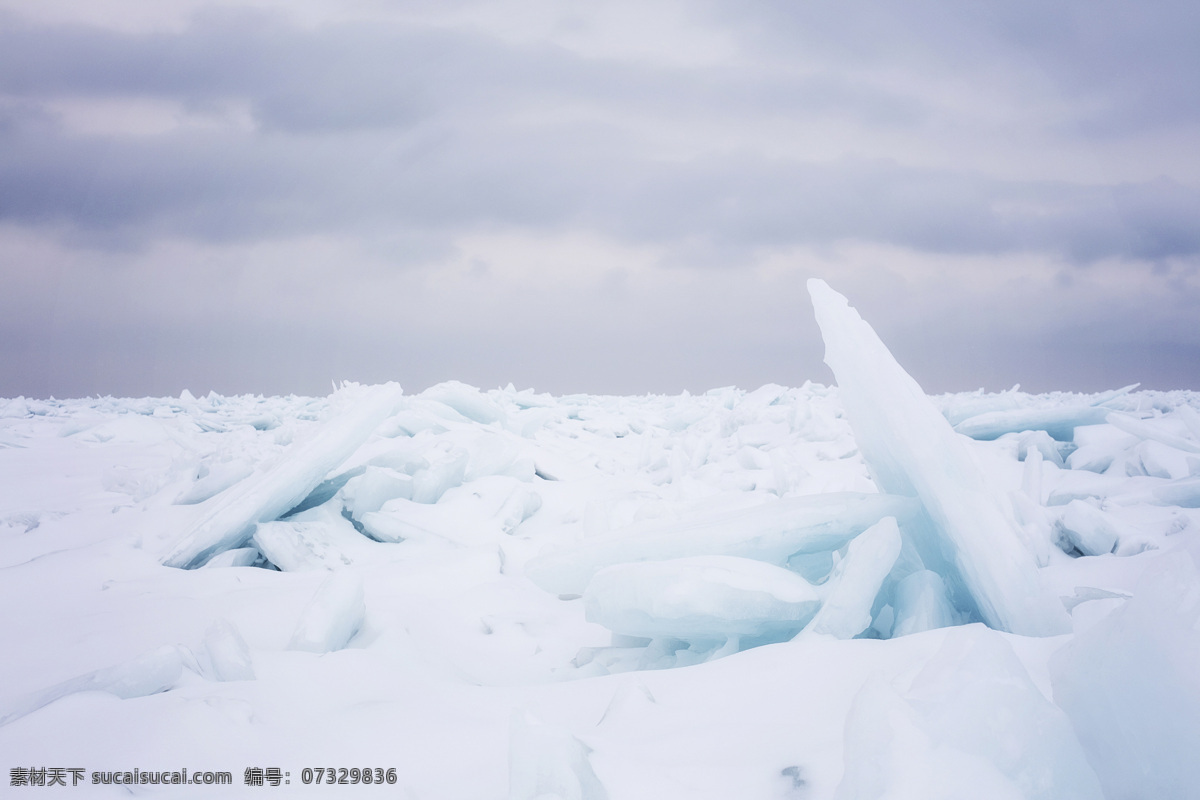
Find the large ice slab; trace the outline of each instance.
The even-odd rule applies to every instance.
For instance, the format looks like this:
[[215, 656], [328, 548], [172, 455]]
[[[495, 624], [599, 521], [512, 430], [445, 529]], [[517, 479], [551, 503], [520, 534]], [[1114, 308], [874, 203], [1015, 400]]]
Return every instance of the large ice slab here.
[[840, 395], [863, 456], [882, 492], [919, 498], [933, 524], [913, 541], [926, 563], [966, 589], [983, 620], [995, 628], [1027, 635], [1054, 635], [1070, 631], [1070, 620], [1057, 598], [1042, 584], [1033, 556], [1025, 545], [1008, 501], [988, 481], [967, 445], [894, 358], [869, 325], [828, 284], [814, 279], [807, 283], [826, 346], [825, 360], [836, 376]]
[[897, 583], [893, 591], [892, 604], [894, 611], [894, 623], [890, 636], [898, 637], [957, 624], [957, 615], [949, 600], [945, 585], [940, 575], [930, 570], [920, 570], [910, 574]]
[[205, 513], [184, 535], [172, 551], [162, 559], [166, 566], [187, 568], [199, 566], [216, 553], [241, 546], [250, 538], [257, 523], [271, 521], [293, 508], [308, 496], [327, 475], [353, 453], [392, 411], [401, 400], [402, 390], [397, 383], [371, 387], [348, 387], [342, 390], [353, 403], [350, 408], [324, 425], [313, 438], [292, 446], [281, 460], [272, 467], [237, 484], [211, 500]]
[[816, 590], [798, 575], [784, 568], [750, 559], [727, 556], [700, 556], [670, 560], [613, 565], [596, 573], [583, 595], [587, 619], [602, 625], [619, 634], [641, 637], [670, 637], [685, 640], [722, 640], [729, 637], [789, 636], [799, 631], [812, 618], [820, 603]]
[[1196, 678], [1200, 655], [1200, 571], [1186, 552], [1178, 550], [1158, 557], [1137, 582], [1133, 598], [1095, 625], [1080, 633], [1049, 661], [1054, 700], [1069, 717], [1108, 798], [1193, 797], [1200, 782], [1200, 685]]
[[342, 649], [362, 626], [365, 614], [364, 591], [361, 579], [349, 570], [337, 570], [330, 573], [320, 586], [304, 610], [289, 644], [289, 649], [323, 653]]
[[[1101, 787], [1064, 713], [1045, 698], [1002, 635], [978, 625], [952, 629], [939, 649], [913, 681], [904, 697], [877, 677], [867, 682], [854, 702], [845, 727], [845, 770], [835, 800], [880, 800], [905, 797], [926, 800], [976, 798], [1023, 800], [1102, 800]], [[1132, 794], [1111, 796], [1169, 796]]]
[[1057, 441], [1071, 441], [1076, 427], [1092, 425], [1104, 422], [1110, 410], [1105, 408], [1089, 406], [1021, 409], [990, 412], [969, 418], [954, 426], [954, 430], [977, 440], [994, 440], [1007, 433], [1027, 431], [1044, 431]]
[[853, 638], [868, 628], [872, 621], [872, 606], [886, 578], [900, 554], [902, 546], [900, 531], [894, 518], [886, 517], [865, 531], [849, 543], [846, 556], [835, 567], [827, 584], [829, 588], [819, 610], [805, 629], [804, 634], [820, 634], [842, 639]]
[[527, 562], [526, 573], [533, 582], [547, 591], [560, 594], [580, 594], [600, 568], [627, 562], [652, 561], [703, 555], [739, 556], [781, 565], [796, 553], [815, 553], [838, 549], [885, 516], [911, 519], [920, 507], [909, 497], [849, 492], [774, 500], [761, 505], [695, 520], [664, 525], [651, 522], [634, 525], [621, 533], [562, 552], [543, 554]]
[[214, 623], [206, 632], [204, 639], [204, 653], [213, 677], [219, 681], [253, 680], [255, 676], [252, 660], [248, 646], [235, 627], [227, 620], [221, 619]]
[[608, 794], [592, 767], [590, 761], [591, 749], [568, 731], [542, 722], [526, 712], [514, 711], [510, 723], [509, 762], [509, 800], [608, 800]]
[[168, 644], [122, 664], [90, 672], [20, 698], [0, 710], [0, 727], [68, 695], [88, 691], [103, 691], [124, 699], [147, 696], [171, 689], [180, 679], [186, 657], [179, 647]]

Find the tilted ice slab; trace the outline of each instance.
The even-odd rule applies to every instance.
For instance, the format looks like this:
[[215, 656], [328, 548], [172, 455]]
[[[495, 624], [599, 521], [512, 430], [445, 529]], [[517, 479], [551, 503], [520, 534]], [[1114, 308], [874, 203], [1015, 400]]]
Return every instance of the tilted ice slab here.
[[1141, 798], [1194, 797], [1200, 782], [1200, 689], [1196, 668], [1200, 661], [1200, 568], [1184, 549], [1159, 555], [1138, 581], [1132, 599], [1090, 628], [1076, 635], [1049, 663], [1054, 701], [1066, 712], [1109, 798]]
[[986, 478], [967, 445], [898, 363], [872, 329], [844, 299], [824, 282], [814, 279], [807, 282], [826, 347], [825, 359], [837, 379], [840, 396], [862, 454], [882, 492], [919, 498], [933, 524], [913, 541], [928, 567], [942, 566], [969, 594], [983, 620], [992, 627], [1025, 635], [1054, 635], [1070, 631], [1070, 620], [1058, 599], [1043, 586], [1033, 556], [1023, 543], [1020, 531], [1005, 498], [987, 484]]
[[20, 698], [8, 707], [0, 710], [0, 727], [71, 694], [90, 691], [104, 691], [124, 699], [147, 696], [171, 689], [180, 679], [185, 662], [185, 655], [178, 646], [168, 645], [144, 654], [128, 662], [90, 672]]
[[583, 595], [587, 619], [620, 634], [641, 637], [670, 637], [685, 640], [720, 640], [730, 637], [790, 636], [802, 629], [821, 605], [816, 590], [800, 576], [786, 569], [755, 560], [728, 556], [698, 556], [671, 560], [613, 565], [596, 573]]
[[332, 571], [319, 587], [303, 612], [288, 646], [291, 650], [301, 650], [318, 653], [330, 652], [344, 648], [362, 626], [365, 614], [364, 591], [361, 579], [351, 570]]
[[[1101, 786], [1066, 715], [1044, 697], [1004, 636], [975, 625], [952, 629], [903, 697], [880, 676], [870, 679], [857, 696], [846, 721], [843, 778], [834, 800], [882, 800], [886, 798], [1027, 800], [1102, 800]], [[1163, 797], [1184, 795], [1133, 792], [1110, 797]]]
[[909, 497], [847, 492], [777, 500], [753, 507], [698, 520], [665, 525], [644, 524], [632, 527], [617, 536], [585, 544], [564, 552], [543, 554], [527, 562], [526, 575], [545, 591], [561, 594], [582, 594], [597, 571], [615, 564], [709, 555], [739, 556], [781, 565], [793, 554], [825, 552], [838, 549], [886, 515], [909, 520], [920, 507]]
[[293, 446], [276, 465], [266, 471], [246, 479], [208, 502], [213, 506], [182, 538], [175, 548], [162, 560], [165, 565], [182, 568], [197, 567], [218, 552], [242, 546], [253, 533], [257, 523], [271, 521], [293, 508], [308, 496], [330, 472], [348, 458], [394, 410], [403, 395], [399, 384], [390, 383], [368, 388], [350, 387], [361, 394], [349, 409], [328, 423], [310, 440]]
[[872, 621], [871, 609], [883, 583], [901, 553], [902, 539], [895, 519], [887, 516], [850, 542], [846, 556], [838, 563], [828, 581], [829, 590], [824, 598], [819, 611], [804, 631], [804, 635], [817, 634], [829, 635], [841, 639], [850, 639], [867, 629]]

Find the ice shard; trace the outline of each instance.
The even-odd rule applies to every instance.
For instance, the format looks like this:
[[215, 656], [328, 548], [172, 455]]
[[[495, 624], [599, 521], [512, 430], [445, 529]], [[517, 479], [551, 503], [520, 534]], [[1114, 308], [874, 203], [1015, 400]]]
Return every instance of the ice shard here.
[[111, 667], [96, 670], [25, 696], [0, 711], [0, 727], [71, 694], [88, 691], [103, 691], [127, 699], [154, 694], [172, 689], [180, 679], [185, 661], [184, 653], [179, 646], [167, 645], [146, 653], [130, 661]]
[[900, 554], [902, 546], [900, 531], [894, 518], [886, 517], [849, 543], [846, 556], [836, 566], [826, 585], [828, 590], [819, 610], [805, 629], [804, 634], [822, 634], [841, 639], [853, 638], [868, 628], [872, 621], [871, 609], [884, 581]]
[[248, 646], [235, 627], [228, 620], [221, 619], [214, 623], [207, 631], [204, 638], [204, 651], [214, 678], [219, 681], [253, 680], [255, 676]]
[[791, 555], [836, 550], [885, 516], [910, 519], [919, 511], [919, 504], [910, 498], [879, 494], [837, 493], [775, 500], [759, 506], [667, 525], [643, 522], [619, 534], [562, 552], [545, 553], [527, 562], [526, 573], [531, 580], [546, 591], [559, 594], [581, 594], [595, 573], [607, 566], [628, 562], [653, 561], [704, 555], [742, 556], [783, 566]]
[[914, 543], [925, 563], [965, 591], [982, 619], [994, 628], [1025, 635], [1054, 635], [1070, 631], [1070, 620], [1057, 598], [1043, 585], [1033, 556], [1024, 544], [1007, 498], [987, 481], [972, 452], [911, 377], [899, 365], [871, 327], [825, 282], [814, 279], [807, 283], [826, 347], [825, 360], [837, 378], [839, 395], [865, 461], [882, 492], [919, 498], [927, 513], [929, 525], [912, 527]]
[[330, 572], [304, 610], [289, 645], [289, 649], [323, 653], [343, 649], [360, 628], [365, 617], [364, 592], [361, 579], [348, 569]]
[[211, 507], [184, 535], [178, 544], [163, 560], [164, 565], [182, 568], [198, 567], [216, 553], [243, 546], [253, 533], [257, 523], [274, 520], [304, 500], [322, 481], [328, 473], [348, 458], [392, 412], [401, 399], [402, 389], [397, 383], [371, 387], [348, 387], [341, 392], [352, 393], [346, 399], [353, 402], [350, 408], [329, 422], [311, 439], [294, 445], [277, 464], [242, 481], [208, 502]]
[[640, 637], [670, 637], [688, 641], [720, 641], [733, 636], [786, 638], [798, 632], [812, 618], [820, 603], [816, 590], [800, 576], [784, 568], [749, 559], [726, 556], [699, 556], [688, 558], [615, 565], [596, 573], [583, 596], [588, 621], [600, 623], [617, 634]]
[[568, 731], [540, 722], [528, 712], [513, 711], [510, 724], [509, 770], [509, 800], [607, 800], [608, 794], [592, 768], [590, 760], [591, 749]]

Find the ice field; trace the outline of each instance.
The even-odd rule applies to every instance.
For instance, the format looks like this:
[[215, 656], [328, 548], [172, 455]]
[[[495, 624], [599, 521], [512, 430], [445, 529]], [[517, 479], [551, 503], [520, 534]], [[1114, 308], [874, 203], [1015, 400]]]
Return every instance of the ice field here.
[[[1200, 392], [1117, 389], [1100, 395], [969, 392], [928, 398], [842, 296], [818, 280], [809, 286], [836, 386], [719, 388], [698, 396], [562, 396], [444, 383], [412, 396], [397, 386], [343, 385], [328, 397], [0, 399], [0, 742], [6, 790], [37, 769], [83, 768], [80, 786], [10, 788], [12, 796], [130, 797], [323, 796], [536, 800], [790, 798], [852, 800], [1186, 798], [1200, 793]], [[233, 786], [91, 784], [92, 772], [230, 771]], [[394, 783], [306, 786], [306, 769], [394, 770]], [[287, 785], [246, 785], [247, 768], [279, 769]]]

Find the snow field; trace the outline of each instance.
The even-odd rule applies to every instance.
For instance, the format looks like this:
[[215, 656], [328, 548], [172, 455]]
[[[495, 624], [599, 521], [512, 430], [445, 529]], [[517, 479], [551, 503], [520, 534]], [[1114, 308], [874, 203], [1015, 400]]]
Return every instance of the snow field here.
[[[452, 381], [410, 397], [395, 387], [346, 386], [328, 398], [192, 397], [158, 399], [0, 400], [0, 597], [6, 646], [0, 690], [0, 746], [9, 766], [232, 770], [237, 780], [223, 795], [266, 791], [239, 785], [245, 766], [289, 769], [292, 795], [329, 792], [298, 783], [303, 766], [396, 767], [399, 786], [355, 786], [362, 795], [443, 798], [1018, 798], [1183, 797], [1200, 782], [1191, 754], [1200, 749], [1200, 572], [1200, 395], [1123, 389], [1097, 396], [974, 393], [928, 398], [839, 294], [815, 284], [813, 298], [838, 386], [727, 388], [676, 397], [552, 396], [509, 388], [484, 392]], [[145, 787], [133, 794], [206, 796], [200, 787]], [[129, 796], [121, 787], [88, 787], [75, 793]]]

